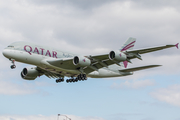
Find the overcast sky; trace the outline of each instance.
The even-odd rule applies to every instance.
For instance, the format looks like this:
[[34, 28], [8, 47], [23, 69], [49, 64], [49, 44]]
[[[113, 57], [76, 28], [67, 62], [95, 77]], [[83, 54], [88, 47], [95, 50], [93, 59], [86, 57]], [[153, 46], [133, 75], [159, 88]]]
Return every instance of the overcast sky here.
[[[143, 61], [137, 60], [132, 60], [133, 64], [129, 64], [129, 67], [141, 66], [145, 65], [156, 64], [163, 65], [162, 67], [136, 72], [131, 76], [114, 78], [100, 79], [89, 79], [85, 82], [81, 82], [69, 84], [65, 83], [56, 84], [54, 79], [49, 79], [44, 76], [36, 79], [35, 81], [28, 81], [24, 80], [20, 77], [20, 73], [24, 67], [31, 67], [31, 65], [16, 63], [17, 67], [14, 71], [10, 69], [11, 62], [2, 55], [0, 60], [1, 64], [0, 81], [0, 120], [53, 120], [57, 119], [57, 114], [65, 114], [73, 120], [155, 120], [163, 119], [164, 120], [180, 120], [179, 112], [180, 108], [180, 60], [179, 49], [173, 48], [142, 55]], [[180, 42], [180, 8], [180, 0], [138, 0], [134, 1], [130, 0], [43, 0], [0, 0], [0, 48], [1, 52], [7, 46], [13, 42], [20, 41], [26, 41], [55, 48], [77, 54], [90, 55], [107, 53], [111, 50], [119, 49], [124, 42], [130, 37], [135, 37], [137, 40], [134, 49], [170, 44], [175, 44]], [[61, 115], [60, 120], [64, 119]]]

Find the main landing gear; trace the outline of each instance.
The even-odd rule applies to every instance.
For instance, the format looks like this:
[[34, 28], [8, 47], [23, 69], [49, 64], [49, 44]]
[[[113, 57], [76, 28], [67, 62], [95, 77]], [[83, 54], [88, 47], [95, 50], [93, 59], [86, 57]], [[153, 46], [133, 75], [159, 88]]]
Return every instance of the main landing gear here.
[[86, 74], [80, 74], [75, 78], [67, 79], [66, 82], [68, 83], [71, 82], [69, 83], [73, 82], [77, 82], [83, 80], [81, 81], [87, 80]]
[[60, 78], [56, 80], [56, 83], [60, 82], [64, 82], [64, 78]]
[[[87, 80], [86, 74], [80, 74], [75, 78], [72, 77], [71, 79], [67, 79], [66, 82], [68, 83], [81, 81], [82, 79], [82, 81]], [[56, 83], [63, 82], [64, 82], [64, 78], [60, 78], [56, 80]]]
[[10, 59], [9, 58], [10, 62], [11, 60], [13, 65], [9, 66], [12, 68], [10, 69], [15, 69], [16, 68], [15, 61], [14, 59]]

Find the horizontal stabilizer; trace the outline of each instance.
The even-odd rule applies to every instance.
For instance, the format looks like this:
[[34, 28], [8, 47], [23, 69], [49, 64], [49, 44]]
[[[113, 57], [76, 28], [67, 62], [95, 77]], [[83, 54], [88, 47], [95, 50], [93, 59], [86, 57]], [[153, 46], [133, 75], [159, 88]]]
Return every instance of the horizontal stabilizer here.
[[146, 69], [157, 67], [162, 66], [160, 65], [147, 65], [149, 66], [145, 66], [139, 67], [131, 68], [119, 70], [121, 72], [132, 72]]

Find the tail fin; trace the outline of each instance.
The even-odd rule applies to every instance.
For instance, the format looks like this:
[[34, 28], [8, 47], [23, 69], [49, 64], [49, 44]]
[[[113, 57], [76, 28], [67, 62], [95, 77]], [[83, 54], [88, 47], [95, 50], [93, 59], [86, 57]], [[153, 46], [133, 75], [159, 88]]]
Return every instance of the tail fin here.
[[[135, 44], [136, 40], [136, 38], [134, 38], [130, 37], [123, 45], [120, 49], [121, 52], [128, 50], [132, 50]], [[123, 62], [123, 67], [126, 68], [127, 68], [128, 62], [126, 61]]]
[[130, 37], [123, 45], [120, 50], [121, 52], [124, 51], [128, 50], [132, 50], [135, 44], [136, 40], [136, 38], [134, 38]]

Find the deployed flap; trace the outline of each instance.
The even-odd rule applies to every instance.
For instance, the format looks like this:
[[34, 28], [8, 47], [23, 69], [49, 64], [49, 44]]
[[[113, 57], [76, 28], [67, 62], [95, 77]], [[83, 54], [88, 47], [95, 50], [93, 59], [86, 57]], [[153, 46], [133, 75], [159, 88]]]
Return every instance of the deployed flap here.
[[160, 65], [147, 65], [149, 66], [145, 66], [139, 67], [131, 68], [119, 70], [121, 72], [132, 72], [146, 69], [157, 67], [162, 66]]
[[47, 69], [43, 69], [39, 67], [37, 67], [37, 69], [41, 74], [42, 76], [43, 74], [49, 78], [54, 78], [65, 77], [63, 76], [59, 73], [60, 74], [54, 73], [52, 72]]
[[156, 51], [161, 50], [172, 47], [177, 47], [178, 49], [178, 44], [174, 45], [168, 45], [156, 47], [149, 48], [134, 50], [128, 50], [127, 53], [135, 53], [142, 54]]

